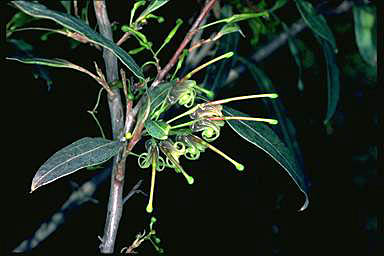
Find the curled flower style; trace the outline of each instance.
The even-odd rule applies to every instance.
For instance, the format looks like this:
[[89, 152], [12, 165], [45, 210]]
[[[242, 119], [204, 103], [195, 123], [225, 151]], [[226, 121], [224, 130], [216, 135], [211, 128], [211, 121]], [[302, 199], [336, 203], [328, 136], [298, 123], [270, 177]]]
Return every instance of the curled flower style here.
[[[152, 156], [155, 155], [157, 156], [157, 160], [156, 169], [158, 171], [163, 171], [166, 165], [164, 159], [160, 156], [159, 155], [159, 148], [157, 144], [152, 140], [147, 140], [145, 144], [145, 145], [147, 152], [145, 152], [139, 155], [138, 160], [138, 164], [140, 168], [149, 168], [152, 163]], [[156, 154], [153, 153], [153, 151], [156, 151]]]
[[192, 80], [187, 80], [180, 84], [176, 84], [172, 89], [168, 97], [168, 100], [170, 104], [174, 104], [177, 102], [181, 105], [183, 105], [188, 108], [192, 106], [194, 102], [196, 96], [196, 92], [195, 88], [196, 86], [196, 82]]
[[191, 135], [178, 135], [177, 137], [176, 135], [176, 140], [184, 144], [186, 148], [185, 151], [184, 156], [189, 160], [196, 160], [200, 157], [200, 153], [205, 151], [206, 146], [205, 146], [201, 144], [197, 143], [193, 140]]
[[169, 167], [174, 168], [176, 172], [184, 174], [183, 175], [189, 184], [193, 184], [194, 180], [193, 177], [189, 176], [184, 170], [180, 164], [179, 161], [179, 157], [185, 153], [185, 146], [183, 143], [179, 142], [174, 143], [169, 139], [165, 140], [164, 140], [159, 143], [160, 150], [167, 156], [166, 161], [165, 160], [167, 167]]
[[170, 159], [172, 157], [178, 164], [179, 162], [179, 157], [185, 153], [185, 145], [179, 141], [175, 143], [172, 140], [168, 139], [160, 142], [159, 146], [163, 153], [167, 156], [165, 162], [166, 166], [172, 168], [176, 168], [175, 164], [173, 163], [175, 162]]
[[218, 138], [220, 134], [220, 129], [223, 125], [224, 127], [225, 122], [221, 120], [216, 120], [200, 119], [198, 120], [192, 124], [191, 128], [193, 132], [197, 132], [202, 131], [201, 135], [206, 141], [210, 142]]
[[212, 117], [219, 117], [223, 116], [222, 112], [223, 106], [221, 105], [210, 105], [200, 104], [198, 108], [192, 113], [190, 114], [190, 118], [195, 119], [207, 118]]

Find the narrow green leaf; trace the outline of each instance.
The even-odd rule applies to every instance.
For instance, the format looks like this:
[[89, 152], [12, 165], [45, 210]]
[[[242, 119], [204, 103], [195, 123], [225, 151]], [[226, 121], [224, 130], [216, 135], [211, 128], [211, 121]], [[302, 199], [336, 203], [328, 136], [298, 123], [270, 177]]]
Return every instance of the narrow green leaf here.
[[100, 164], [108, 160], [118, 153], [121, 146], [120, 141], [111, 141], [106, 139], [85, 137], [65, 147], [54, 154], [39, 168], [32, 181], [31, 192], [42, 186], [52, 182], [64, 176], [71, 174], [80, 169]]
[[134, 15], [136, 11], [140, 6], [145, 5], [146, 1], [144, 0], [139, 1], [135, 2], [135, 3], [131, 11], [130, 22], [129, 24], [132, 25]]
[[295, 0], [296, 4], [297, 7], [300, 13], [304, 20], [313, 32], [330, 43], [333, 48], [334, 51], [337, 52], [337, 48], [335, 39], [332, 32], [323, 16], [318, 14], [312, 4], [306, 1], [302, 0]]
[[32, 17], [22, 12], [17, 12], [6, 25], [6, 37], [8, 38], [14, 31], [15, 30], [27, 24], [36, 19], [35, 17]]
[[[299, 55], [299, 51], [296, 45], [296, 39], [292, 37], [291, 37], [289, 33], [287, 33], [288, 35], [288, 45], [291, 53], [294, 58], [295, 61], [298, 68], [298, 89], [302, 91], [304, 87], [302, 80], [302, 66], [301, 59]], [[284, 22], [281, 23], [286, 33], [289, 30], [287, 26]]]
[[189, 52], [187, 49], [184, 49], [182, 54], [179, 56], [177, 64], [174, 72], [170, 80], [174, 80], [175, 77], [177, 73], [180, 69], [181, 68], [183, 63], [186, 56], [188, 56]]
[[35, 58], [31, 58], [11, 57], [7, 57], [6, 59], [10, 60], [14, 60], [27, 64], [41, 65], [54, 67], [75, 69], [79, 71], [85, 73], [90, 76], [98, 82], [99, 82], [97, 77], [93, 74], [87, 70], [81, 67], [66, 60], [56, 58], [54, 59]]
[[324, 123], [325, 124], [331, 119], [334, 114], [336, 110], [339, 99], [340, 89], [339, 73], [339, 69], [336, 62], [336, 56], [333, 50], [331, 44], [326, 41], [318, 37], [318, 39], [322, 46], [326, 62], [327, 68], [327, 85], [328, 97], [327, 110], [325, 118]]
[[68, 14], [55, 11], [51, 10], [40, 4], [26, 1], [12, 1], [13, 4], [22, 11], [34, 17], [43, 18], [52, 20], [65, 27], [69, 29], [79, 33], [86, 37], [91, 42], [106, 48], [110, 50], [117, 58], [121, 60], [123, 64], [127, 66], [127, 68], [133, 72], [135, 76], [141, 79], [144, 79], [144, 76], [140, 68], [129, 54], [120, 47], [111, 41], [107, 39], [98, 33], [94, 31], [82, 20]]
[[[286, 146], [282, 143], [277, 135], [267, 126], [262, 123], [258, 122], [239, 120], [230, 120], [226, 121], [233, 130], [244, 139], [261, 149], [273, 158], [288, 174], [291, 177], [305, 197], [305, 202], [299, 211], [306, 209], [309, 203], [307, 186], [303, 172], [299, 167], [293, 156]], [[248, 117], [248, 115], [234, 109], [224, 106], [223, 113], [227, 116], [244, 116]]]
[[217, 34], [214, 39], [215, 40], [216, 40], [221, 37], [227, 34], [237, 32], [239, 32], [244, 38], [245, 36], [238, 25], [235, 23], [230, 23], [225, 25], [224, 25]]
[[[296, 136], [296, 132], [294, 127], [291, 121], [288, 116], [285, 108], [281, 99], [277, 98], [273, 100], [267, 99], [261, 99], [268, 109], [269, 111], [270, 118], [277, 119], [280, 125], [273, 126], [275, 132], [284, 140], [285, 144], [295, 157], [296, 161], [299, 165], [302, 170], [304, 166], [301, 152]], [[239, 61], [245, 64], [256, 83], [257, 91], [266, 92], [275, 92], [275, 89], [269, 77], [259, 68], [254, 64], [248, 61], [243, 58], [239, 58]]]
[[11, 57], [6, 57], [6, 59], [10, 60], [14, 60], [27, 64], [32, 64], [49, 66], [53, 67], [70, 68], [75, 69], [76, 65], [71, 63], [71, 62], [61, 59], [56, 58], [54, 59], [34, 58], [29, 58]]
[[137, 48], [136, 48], [129, 51], [129, 54], [133, 55], [138, 53], [148, 48], [144, 47], [146, 46], [142, 46]]
[[176, 24], [174, 28], [173, 28], [165, 39], [163, 43], [156, 53], [155, 54], [155, 55], [159, 55], [158, 54], [164, 46], [168, 44], [176, 33], [179, 27], [182, 25], [183, 21], [181, 19], [177, 19], [176, 22]]
[[121, 28], [122, 31], [125, 32], [129, 32], [134, 35], [135, 38], [137, 39], [141, 46], [145, 47], [146, 49], [150, 49], [152, 45], [152, 43], [147, 40], [146, 36], [142, 33], [126, 25], [123, 25]]
[[146, 18], [148, 14], [152, 13], [153, 12], [158, 9], [164, 5], [171, 0], [153, 0], [148, 6], [140, 15], [136, 21], [136, 23], [137, 23]]
[[354, 6], [353, 9], [356, 42], [360, 53], [363, 59], [368, 63], [373, 66], [377, 66], [377, 21], [376, 6], [366, 6]]
[[248, 13], [236, 14], [226, 18], [218, 20], [214, 22], [201, 26], [200, 29], [204, 29], [210, 26], [220, 23], [233, 23], [249, 19], [261, 17], [269, 17], [269, 15], [268, 11], [263, 11], [265, 12], [253, 13]]

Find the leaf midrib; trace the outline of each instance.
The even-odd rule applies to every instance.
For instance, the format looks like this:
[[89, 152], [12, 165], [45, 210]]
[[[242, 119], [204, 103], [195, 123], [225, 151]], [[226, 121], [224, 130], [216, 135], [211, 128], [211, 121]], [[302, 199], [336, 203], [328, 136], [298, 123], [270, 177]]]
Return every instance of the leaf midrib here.
[[[76, 158], [83, 156], [85, 154], [87, 154], [104, 146], [108, 145], [115, 142], [111, 141], [111, 142], [104, 144], [90, 150], [74, 156], [61, 163], [57, 165], [53, 168], [49, 170], [44, 174], [35, 182], [36, 184], [41, 181], [44, 177], [56, 169], [60, 166], [64, 165], [64, 164], [69, 162]], [[72, 150], [81, 146], [85, 144], [79, 144], [81, 145], [76, 145], [76, 146], [70, 149], [71, 150]], [[67, 176], [70, 172], [66, 174]], [[51, 180], [54, 181], [55, 179]], [[75, 172], [77, 170], [76, 168]], [[61, 176], [62, 177], [66, 175]]]

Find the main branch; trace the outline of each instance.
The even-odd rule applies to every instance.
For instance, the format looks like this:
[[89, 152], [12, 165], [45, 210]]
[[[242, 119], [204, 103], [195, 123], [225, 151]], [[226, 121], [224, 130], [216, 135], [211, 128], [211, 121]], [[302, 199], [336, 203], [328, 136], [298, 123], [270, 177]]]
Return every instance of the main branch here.
[[[109, 195], [108, 209], [102, 241], [100, 245], [100, 251], [103, 253], [113, 253], [115, 241], [123, 207], [123, 200], [122, 196], [123, 190], [125, 171], [125, 158], [120, 156], [123, 154], [119, 153], [113, 160], [113, 166], [111, 178], [110, 197]], [[121, 97], [119, 89], [114, 89], [114, 96], [108, 95], [108, 100], [114, 140], [121, 137], [124, 129], [123, 111]], [[100, 33], [109, 40], [113, 41], [111, 26], [107, 13], [105, 2], [104, 0], [94, 0], [94, 9]], [[117, 58], [108, 49], [104, 48], [103, 55], [107, 79], [107, 82], [110, 83], [118, 79], [118, 71]]]

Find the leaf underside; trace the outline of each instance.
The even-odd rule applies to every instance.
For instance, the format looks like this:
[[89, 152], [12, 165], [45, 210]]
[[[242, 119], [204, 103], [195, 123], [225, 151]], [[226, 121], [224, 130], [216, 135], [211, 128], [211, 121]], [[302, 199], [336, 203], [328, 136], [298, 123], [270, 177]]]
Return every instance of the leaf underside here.
[[64, 176], [71, 174], [80, 169], [100, 164], [108, 160], [118, 153], [121, 146], [120, 141], [112, 141], [102, 138], [95, 138], [85, 137], [65, 147], [54, 154], [42, 165], [36, 173], [32, 181], [31, 192], [42, 186], [52, 182]]
[[94, 31], [84, 22], [80, 19], [71, 15], [64, 13], [51, 10], [40, 4], [26, 1], [13, 1], [12, 3], [18, 8], [22, 11], [34, 17], [41, 18], [50, 19], [71, 30], [79, 33], [85, 36], [91, 42], [106, 48], [110, 50], [116, 57], [120, 59], [125, 66], [136, 76], [141, 79], [144, 79], [144, 76], [140, 68], [129, 54], [120, 47], [100, 34]]
[[[307, 208], [309, 202], [307, 190], [308, 190], [304, 175], [292, 154], [275, 133], [267, 126], [259, 122], [239, 120], [228, 120], [227, 122], [234, 131], [244, 139], [261, 149], [274, 159], [289, 175], [293, 180], [305, 197], [305, 202], [299, 211], [301, 211]], [[248, 115], [246, 114], [226, 106], [223, 106], [223, 113], [227, 116], [243, 116], [248, 117]]]

